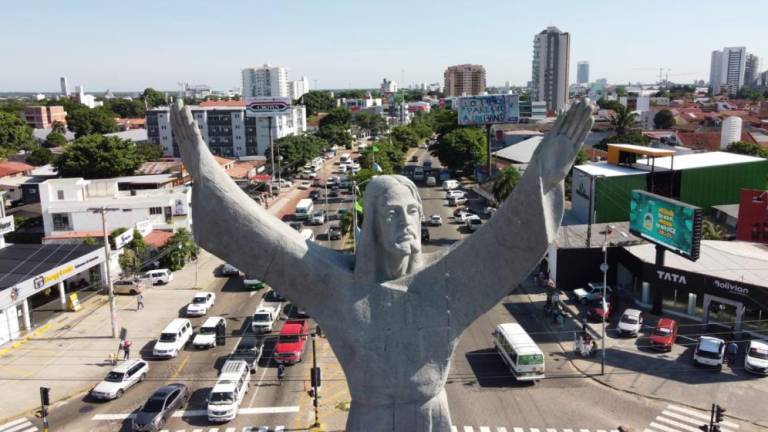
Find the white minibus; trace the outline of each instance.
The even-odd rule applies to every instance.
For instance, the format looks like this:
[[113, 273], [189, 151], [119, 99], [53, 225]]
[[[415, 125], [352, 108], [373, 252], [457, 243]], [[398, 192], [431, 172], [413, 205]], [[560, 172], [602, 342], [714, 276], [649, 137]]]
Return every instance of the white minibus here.
[[515, 377], [519, 381], [529, 381], [543, 379], [545, 376], [545, 365], [543, 352], [520, 325], [516, 323], [505, 323], [497, 325], [493, 333], [494, 346]]

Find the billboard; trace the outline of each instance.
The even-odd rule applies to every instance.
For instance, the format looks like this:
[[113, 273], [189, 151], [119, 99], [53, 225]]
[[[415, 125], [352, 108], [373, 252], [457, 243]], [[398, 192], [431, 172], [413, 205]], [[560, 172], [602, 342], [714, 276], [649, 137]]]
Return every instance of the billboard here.
[[246, 117], [269, 117], [287, 113], [291, 107], [291, 100], [288, 98], [246, 98]]
[[520, 114], [519, 100], [518, 95], [487, 95], [485, 96], [477, 96], [459, 97], [455, 106], [458, 112], [458, 123], [461, 125], [484, 125], [498, 123], [518, 123]]
[[702, 228], [702, 212], [700, 208], [675, 200], [640, 190], [633, 190], [630, 205], [630, 232], [635, 235], [657, 244], [693, 261], [697, 261], [699, 257]]

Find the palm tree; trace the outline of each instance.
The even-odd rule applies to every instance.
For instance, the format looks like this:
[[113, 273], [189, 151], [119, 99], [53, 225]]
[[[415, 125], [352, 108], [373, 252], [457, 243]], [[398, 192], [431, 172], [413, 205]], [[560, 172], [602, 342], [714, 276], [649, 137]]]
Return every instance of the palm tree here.
[[723, 240], [725, 236], [722, 227], [707, 220], [704, 220], [702, 227], [703, 234], [702, 238], [706, 240]]
[[515, 187], [520, 177], [520, 174], [516, 168], [512, 166], [509, 166], [500, 171], [495, 178], [493, 183], [492, 192], [497, 202], [502, 203]]
[[615, 109], [615, 114], [611, 115], [610, 122], [611, 125], [619, 136], [625, 135], [628, 129], [631, 129], [636, 124], [636, 113], [630, 111], [623, 105], [618, 105]]

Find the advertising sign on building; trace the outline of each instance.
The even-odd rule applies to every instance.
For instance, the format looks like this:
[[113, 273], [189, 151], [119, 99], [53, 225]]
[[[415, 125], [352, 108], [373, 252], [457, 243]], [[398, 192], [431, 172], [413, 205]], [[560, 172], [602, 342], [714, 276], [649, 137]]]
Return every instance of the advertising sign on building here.
[[740, 196], [736, 234], [737, 240], [760, 243], [768, 243], [768, 191], [749, 189], [741, 189]]
[[640, 190], [633, 190], [630, 205], [630, 233], [662, 246], [678, 254], [691, 260], [696, 261], [699, 257], [702, 227], [702, 212], [700, 208], [675, 200]]
[[0, 218], [0, 235], [3, 235], [10, 232], [14, 231], [15, 228], [13, 216], [8, 216]]
[[288, 98], [246, 98], [246, 117], [269, 117], [287, 113], [291, 108], [291, 100]]
[[520, 114], [519, 100], [518, 95], [488, 95], [484, 96], [479, 96], [459, 97], [456, 106], [458, 113], [458, 123], [461, 125], [483, 125], [499, 123], [518, 123]]
[[134, 237], [133, 234], [133, 230], [129, 229], [114, 238], [115, 249], [120, 249], [132, 241]]

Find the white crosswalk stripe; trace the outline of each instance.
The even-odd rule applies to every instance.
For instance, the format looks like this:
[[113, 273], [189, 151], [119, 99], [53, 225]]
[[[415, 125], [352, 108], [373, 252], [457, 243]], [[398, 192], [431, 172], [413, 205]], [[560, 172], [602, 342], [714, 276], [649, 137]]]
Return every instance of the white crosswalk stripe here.
[[[508, 430], [515, 432], [572, 432], [576, 431], [581, 432], [619, 432], [615, 429], [592, 429], [594, 430], [580, 428], [578, 429], [572, 429], [566, 428], [562, 429], [554, 428], [517, 427], [495, 426], [477, 426], [467, 425], [455, 426], [451, 426], [451, 432], [508, 432]], [[671, 432], [669, 431], [661, 431], [664, 432]]]
[[[244, 427], [240, 430], [234, 427], [229, 427], [224, 430], [224, 432], [285, 432], [286, 428], [284, 425], [276, 425], [274, 426], [254, 426]], [[202, 428], [195, 428], [189, 432], [219, 432], [219, 428], [204, 429]], [[163, 429], [158, 432], [188, 432], [188, 431], [184, 429], [174, 430]], [[39, 429], [35, 428], [28, 431], [30, 432], [36, 431]], [[0, 432], [6, 432], [6, 429], [0, 429]], [[28, 432], [26, 431], [18, 431], [21, 432]]]
[[[645, 432], [701, 432], [700, 426], [708, 424], [710, 420], [710, 414], [685, 407], [670, 404], [642, 431]], [[724, 421], [719, 423], [721, 432], [735, 432], [739, 428], [738, 424], [728, 421]]]
[[0, 426], [0, 432], [33, 432], [39, 430], [35, 425], [26, 418], [21, 418], [8, 422]]

